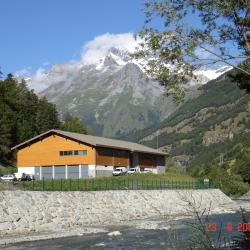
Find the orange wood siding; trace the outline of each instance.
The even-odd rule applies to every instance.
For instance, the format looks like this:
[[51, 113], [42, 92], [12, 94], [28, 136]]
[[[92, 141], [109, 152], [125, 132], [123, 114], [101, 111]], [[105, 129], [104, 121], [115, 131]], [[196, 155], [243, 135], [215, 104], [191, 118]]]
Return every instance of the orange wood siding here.
[[[74, 141], [57, 135], [52, 135], [48, 137], [31, 145], [21, 149], [17, 153], [17, 167], [39, 166], [52, 165], [89, 164], [95, 165], [95, 148]], [[69, 151], [71, 150], [84, 150], [88, 151], [86, 155], [70, 156], [60, 156], [59, 151]]]
[[96, 165], [100, 165], [113, 166], [113, 154], [112, 150], [107, 149], [103, 149], [102, 147], [102, 149], [98, 148], [97, 150], [96, 148]]
[[156, 157], [156, 156], [148, 154], [141, 154], [140, 152], [139, 157], [139, 166], [144, 167], [155, 167], [157, 166]]
[[125, 151], [114, 151], [114, 166], [129, 166], [129, 152]]
[[129, 164], [129, 152], [121, 150], [112, 149], [102, 148], [98, 148], [96, 151], [96, 164], [98, 165], [117, 166], [128, 166]]

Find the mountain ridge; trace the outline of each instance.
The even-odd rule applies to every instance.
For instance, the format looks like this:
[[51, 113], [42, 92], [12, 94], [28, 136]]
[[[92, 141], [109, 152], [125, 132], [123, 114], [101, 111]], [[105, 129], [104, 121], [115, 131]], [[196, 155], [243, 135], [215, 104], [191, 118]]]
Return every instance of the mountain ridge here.
[[[85, 121], [87, 125], [92, 128], [95, 134], [110, 137], [118, 137], [130, 132], [148, 127], [161, 121], [167, 117], [180, 106], [175, 104], [170, 97], [163, 96], [164, 88], [157, 82], [149, 78], [142, 69], [141, 62], [130, 59], [128, 51], [120, 48], [111, 47], [105, 56], [99, 59], [99, 61], [93, 64], [82, 62], [75, 64], [54, 65], [44, 76], [44, 81], [49, 87], [39, 93], [40, 96], [45, 96], [57, 105], [59, 111], [62, 115], [69, 112]], [[202, 75], [197, 73], [196, 79], [192, 79], [187, 86], [187, 100], [198, 94], [197, 88], [208, 81], [207, 75]]]
[[158, 147], [168, 152], [172, 158], [176, 159], [186, 166], [205, 163], [204, 158], [209, 162], [216, 156], [226, 151], [230, 151], [230, 147], [240, 142], [244, 142], [244, 137], [249, 136], [250, 128], [250, 113], [247, 109], [247, 106], [250, 101], [250, 95], [246, 94], [245, 91], [239, 89], [237, 85], [230, 80], [226, 73], [218, 78], [209, 82], [197, 89], [202, 93], [195, 98], [189, 100], [167, 118], [156, 125], [146, 129], [127, 135], [125, 139], [139, 142], [152, 147]]

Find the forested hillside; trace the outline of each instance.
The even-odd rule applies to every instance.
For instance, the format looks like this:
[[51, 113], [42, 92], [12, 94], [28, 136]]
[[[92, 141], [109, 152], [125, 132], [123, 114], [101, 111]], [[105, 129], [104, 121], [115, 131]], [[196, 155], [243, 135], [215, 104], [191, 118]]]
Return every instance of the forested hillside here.
[[171, 163], [183, 168], [187, 168], [195, 177], [210, 177], [217, 186], [229, 194], [243, 193], [249, 188], [243, 182], [250, 182], [249, 174], [250, 170], [249, 158], [250, 156], [250, 112], [249, 107], [250, 95], [238, 87], [226, 74], [216, 79], [199, 88], [200, 94], [195, 98], [186, 102], [170, 116], [162, 122], [153, 127], [130, 134], [126, 139], [139, 142], [146, 145], [156, 148], [157, 147], [168, 152], [170, 156], [169, 160]]
[[153, 147], [157, 146], [168, 151], [173, 156], [184, 155], [188, 156], [194, 162], [200, 155], [204, 149], [206, 156], [210, 152], [214, 156], [216, 147], [220, 153], [224, 152], [223, 145], [232, 145], [237, 141], [241, 141], [242, 137], [246, 137], [250, 127], [250, 114], [247, 110], [247, 106], [250, 99], [250, 95], [246, 94], [245, 91], [239, 89], [237, 85], [232, 83], [227, 76], [222, 76], [214, 80], [199, 88], [200, 94], [197, 98], [190, 100], [185, 103], [174, 113], [156, 126], [131, 134], [127, 137], [129, 140], [142, 142]]
[[216, 157], [217, 154], [215, 148], [219, 148], [218, 152], [223, 153], [225, 149], [222, 145], [229, 145], [234, 144], [233, 141], [240, 141], [239, 137], [248, 133], [250, 128], [250, 114], [247, 110], [247, 105], [250, 100], [250, 95], [246, 94], [243, 90], [240, 90], [236, 84], [231, 82], [229, 78], [224, 75], [215, 80], [211, 81], [205, 85], [199, 88], [200, 94], [195, 98], [186, 102], [176, 111], [170, 116], [162, 122], [155, 126], [129, 135], [127, 139], [134, 141], [139, 141], [144, 144], [154, 147], [159, 147], [169, 152], [172, 157], [182, 155], [189, 159], [190, 163], [197, 161], [204, 149], [207, 158], [209, 149], [211, 149], [211, 157]]
[[58, 113], [54, 104], [48, 102], [46, 98], [39, 98], [33, 91], [28, 89], [24, 80], [19, 83], [10, 73], [5, 80], [0, 80], [0, 154], [0, 163], [4, 165], [12, 165], [14, 162], [14, 155], [11, 149], [11, 147], [50, 129], [54, 129], [61, 128], [69, 131], [86, 133], [88, 132], [80, 120], [67, 114], [63, 122], [59, 119]]

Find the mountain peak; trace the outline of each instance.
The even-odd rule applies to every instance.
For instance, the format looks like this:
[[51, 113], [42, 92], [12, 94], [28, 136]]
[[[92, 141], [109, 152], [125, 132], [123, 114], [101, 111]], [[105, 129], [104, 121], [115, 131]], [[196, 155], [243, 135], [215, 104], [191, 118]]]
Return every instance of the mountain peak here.
[[118, 64], [114, 58], [110, 55], [109, 55], [105, 57], [103, 64], [105, 67], [113, 68], [115, 65], [115, 67], [119, 65]]
[[108, 52], [109, 56], [111, 54], [115, 56], [120, 58], [121, 59], [125, 62], [128, 62], [130, 60], [129, 51], [123, 48], [117, 47], [111, 47]]

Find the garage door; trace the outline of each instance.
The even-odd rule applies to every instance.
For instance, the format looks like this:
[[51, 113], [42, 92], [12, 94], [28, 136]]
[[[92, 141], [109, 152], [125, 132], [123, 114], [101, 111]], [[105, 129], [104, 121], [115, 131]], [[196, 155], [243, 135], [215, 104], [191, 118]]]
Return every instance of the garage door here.
[[66, 168], [68, 168], [68, 179], [78, 179], [79, 177], [79, 165], [73, 166], [74, 165], [70, 165]]
[[41, 167], [42, 176], [41, 174], [42, 178], [46, 179], [50, 179], [53, 178], [52, 171], [52, 166], [45, 166]]
[[38, 167], [37, 165], [35, 168], [35, 175], [34, 176], [36, 180], [40, 180], [40, 166]]
[[57, 179], [65, 179], [66, 177], [66, 167], [64, 166], [55, 166], [54, 169], [54, 178]]
[[81, 178], [88, 178], [89, 176], [88, 169], [88, 165], [81, 165]]

